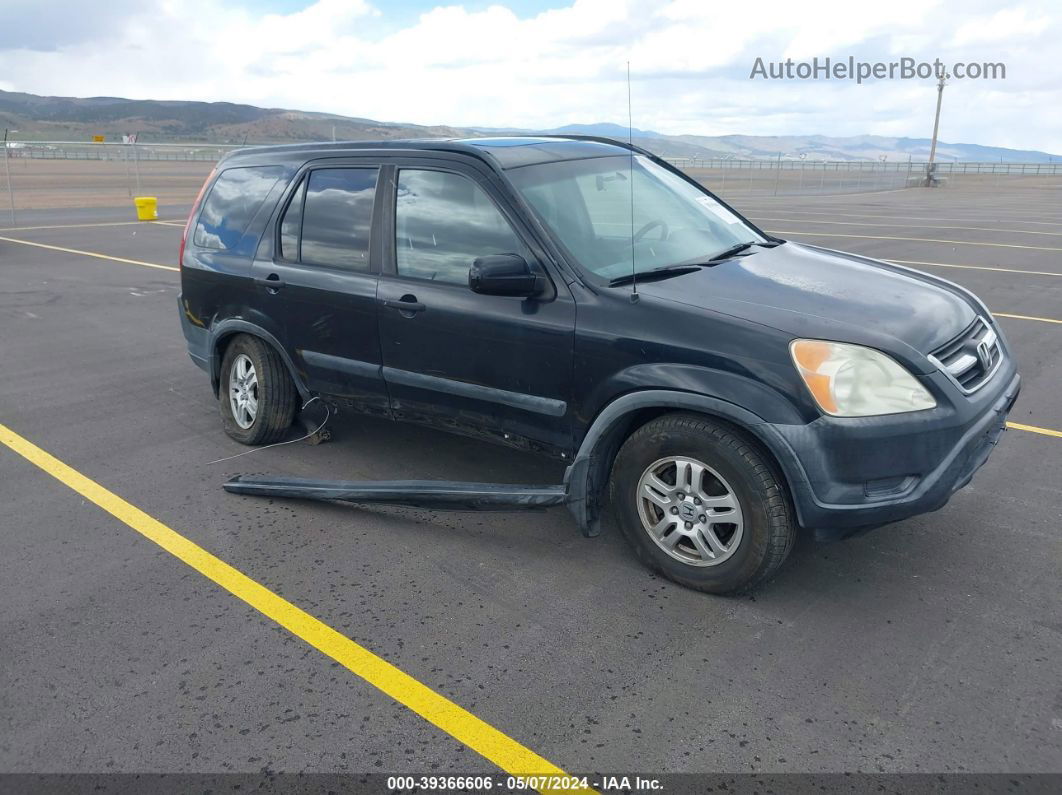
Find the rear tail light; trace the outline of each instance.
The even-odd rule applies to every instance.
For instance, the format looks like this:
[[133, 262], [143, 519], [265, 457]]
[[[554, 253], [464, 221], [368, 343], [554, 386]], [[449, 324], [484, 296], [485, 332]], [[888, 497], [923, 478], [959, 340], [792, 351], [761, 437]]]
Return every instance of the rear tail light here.
[[189, 213], [182, 235], [179, 249], [178, 264], [179, 268], [183, 268], [183, 255], [193, 219], [197, 211], [201, 201], [207, 188], [211, 183], [217, 171], [216, 166], [210, 173], [202, 185], [194, 201]]

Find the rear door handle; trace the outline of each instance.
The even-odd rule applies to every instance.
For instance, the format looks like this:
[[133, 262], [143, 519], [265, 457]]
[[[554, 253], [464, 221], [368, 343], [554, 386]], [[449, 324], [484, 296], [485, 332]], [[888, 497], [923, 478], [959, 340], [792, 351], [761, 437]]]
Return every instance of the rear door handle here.
[[274, 273], [264, 278], [254, 278], [254, 283], [265, 287], [273, 294], [287, 283]]
[[414, 296], [408, 295], [399, 300], [384, 299], [383, 305], [388, 308], [396, 309], [403, 314], [407, 316], [411, 316], [418, 312], [424, 311], [427, 308], [424, 304], [416, 300]]

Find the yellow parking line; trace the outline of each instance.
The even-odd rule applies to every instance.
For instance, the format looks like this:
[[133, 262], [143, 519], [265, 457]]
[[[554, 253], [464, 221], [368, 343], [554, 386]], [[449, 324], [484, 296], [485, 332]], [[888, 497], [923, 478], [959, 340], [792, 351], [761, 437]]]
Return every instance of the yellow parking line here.
[[884, 261], [900, 264], [925, 265], [951, 268], [970, 269], [1024, 274], [1031, 275], [1041, 275], [1058, 277], [1062, 277], [1062, 272], [1050, 272], [1018, 269], [1006, 268], [995, 266], [980, 266], [960, 264], [953, 264], [929, 261], [916, 261], [889, 259]]
[[100, 253], [81, 250], [7, 237], [0, 236], [0, 241], [15, 243], [66, 253], [75, 254], [152, 268], [173, 271], [179, 271], [178, 267], [113, 256]]
[[566, 775], [562, 770], [513, 739], [252, 579], [204, 549], [6, 427], [0, 423], [0, 442], [201, 574], [367, 682], [510, 774], [515, 775]]
[[858, 235], [850, 234], [812, 232], [785, 230], [765, 230], [772, 234], [787, 235], [791, 234], [815, 237], [834, 237], [881, 240], [911, 241], [974, 246], [1011, 248], [1048, 251], [1062, 251], [1062, 248], [1003, 243], [965, 241], [942, 239], [931, 239], [915, 237]]
[[125, 225], [141, 225], [145, 226], [154, 225], [172, 225], [176, 224], [183, 227], [184, 222], [154, 220], [156, 221], [134, 221], [112, 222], [101, 222], [66, 224], [13, 227], [0, 227], [0, 232], [43, 230], [76, 228], [105, 227]]
[[[967, 226], [896, 223], [889, 224], [865, 222], [853, 222], [820, 220], [804, 218], [790, 218], [757, 216], [756, 220], [761, 221], [810, 223], [818, 225], [843, 225], [863, 227], [877, 227], [892, 228], [901, 227], [905, 229], [941, 229], [1028, 234], [1062, 237], [1062, 231], [1048, 231]], [[818, 234], [816, 233], [806, 232], [800, 234]]]
[[186, 222], [178, 221], [156, 221], [152, 223], [160, 225], [177, 227], [182, 229], [186, 224]]
[[[6, 237], [0, 237], [0, 240], [68, 253], [148, 267], [173, 271], [179, 271], [178, 267], [153, 263], [63, 247]], [[1062, 276], [1062, 273], [1025, 270], [996, 267], [953, 264], [924, 261], [892, 260], [886, 260], [898, 264], [927, 265], [932, 266], [997, 271], [1035, 275]], [[997, 316], [1053, 323], [1062, 323], [1062, 320], [1031, 316], [993, 312]]]
[[1007, 422], [1006, 424], [1008, 428], [1032, 432], [1053, 437], [1062, 438], [1062, 431], [1053, 430], [1040, 427], [1011, 422]]
[[[763, 196], [758, 194], [756, 188], [751, 192], [748, 189], [744, 190], [735, 190], [731, 195], [742, 195], [748, 197], [752, 200], [760, 200], [768, 202], [780, 202], [784, 203], [793, 200], [788, 196]], [[827, 194], [818, 198], [825, 198], [846, 200], [852, 197], [863, 196], [873, 196], [877, 197], [881, 195], [882, 191], [864, 191], [859, 193]], [[920, 190], [920, 188], [900, 188], [888, 192], [895, 194], [907, 191]], [[706, 187], [712, 190], [714, 183], [705, 182]]]
[[[911, 216], [893, 215], [885, 213], [870, 214], [850, 213], [827, 210], [815, 211], [804, 211], [786, 208], [785, 212], [790, 214], [805, 215], [827, 215], [833, 217], [847, 217], [870, 218], [882, 220], [892, 219], [930, 221], [947, 221], [970, 222], [971, 218], [938, 217], [924, 216]], [[1024, 223], [1036, 225], [1062, 226], [1062, 222], [1054, 222], [1038, 220], [1033, 220], [1025, 216], [1018, 218], [1009, 218], [996, 215], [996, 220], [1005, 222]], [[763, 208], [769, 212], [776, 210], [775, 205]], [[801, 219], [806, 220], [814, 222], [814, 219]], [[750, 211], [749, 215], [755, 214]]]
[[1003, 313], [992, 311], [993, 316], [1044, 322], [1058, 324], [1062, 324], [1062, 319], [1055, 319], [1033, 316], [1026, 316], [1024, 315]]

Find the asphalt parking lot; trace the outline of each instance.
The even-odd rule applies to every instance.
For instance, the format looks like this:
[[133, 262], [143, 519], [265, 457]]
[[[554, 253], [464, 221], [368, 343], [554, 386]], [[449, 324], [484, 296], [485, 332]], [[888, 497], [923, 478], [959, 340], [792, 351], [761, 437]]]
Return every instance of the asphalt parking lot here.
[[[998, 316], [1019, 359], [1025, 385], [1011, 420], [1032, 428], [1010, 430], [974, 481], [942, 510], [833, 545], [801, 541], [781, 575], [750, 597], [716, 598], [683, 589], [642, 569], [610, 526], [599, 539], [582, 539], [564, 509], [522, 514], [461, 514], [265, 500], [226, 494], [219, 485], [234, 473], [551, 482], [562, 466], [476, 442], [366, 418], [339, 417], [334, 444], [291, 444], [210, 465], [244, 450], [223, 435], [208, 381], [187, 356], [174, 305], [179, 285], [175, 262], [184, 208], [162, 208], [163, 224], [121, 223], [129, 211], [23, 212], [15, 229], [0, 229], [0, 424], [455, 704], [514, 742], [571, 773], [776, 772], [1062, 772], [1062, 477], [1062, 191], [1057, 185], [995, 190], [917, 189], [864, 195], [733, 199], [753, 220], [785, 237], [911, 264], [972, 288]], [[412, 683], [357, 673], [247, 603], [6, 445], [0, 445], [0, 623], [0, 770], [7, 772], [165, 772], [284, 771], [416, 774], [499, 772], [487, 754], [487, 728], [454, 737], [454, 722], [420, 717]]]

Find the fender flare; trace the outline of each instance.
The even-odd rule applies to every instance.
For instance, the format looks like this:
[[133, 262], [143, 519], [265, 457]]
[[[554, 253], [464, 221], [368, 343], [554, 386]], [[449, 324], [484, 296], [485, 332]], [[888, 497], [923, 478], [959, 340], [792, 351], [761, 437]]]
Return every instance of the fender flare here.
[[274, 348], [283, 361], [301, 398], [304, 402], [312, 396], [298, 373], [287, 351], [272, 334], [256, 324], [240, 319], [227, 319], [217, 324], [211, 329], [209, 343], [210, 359], [208, 363], [212, 387], [216, 396], [220, 387], [220, 358], [218, 354], [219, 346], [223, 340], [237, 333], [245, 333], [259, 338]]
[[752, 434], [775, 459], [794, 498], [794, 488], [802, 493], [807, 483], [807, 476], [795, 453], [778, 431], [758, 415], [733, 403], [708, 395], [670, 390], [644, 390], [623, 395], [609, 403], [600, 411], [588, 430], [571, 464], [565, 471], [564, 483], [568, 497], [568, 507], [584, 536], [591, 537], [600, 534], [600, 494], [608, 479], [615, 455], [626, 436], [626, 431], [633, 413], [644, 408], [656, 408], [694, 411], [725, 420]]

